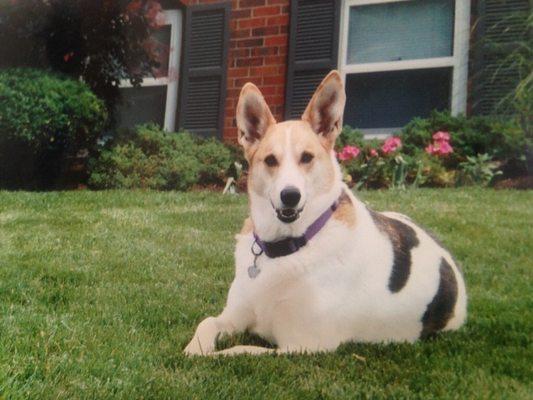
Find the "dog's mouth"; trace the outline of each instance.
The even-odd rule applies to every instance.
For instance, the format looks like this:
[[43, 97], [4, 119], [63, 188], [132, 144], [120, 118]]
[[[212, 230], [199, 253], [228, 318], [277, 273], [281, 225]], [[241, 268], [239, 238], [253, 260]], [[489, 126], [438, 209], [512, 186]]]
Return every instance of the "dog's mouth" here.
[[276, 211], [278, 219], [284, 223], [291, 223], [297, 220], [299, 217], [303, 209], [303, 207], [299, 209], [295, 208], [284, 208], [276, 209]]

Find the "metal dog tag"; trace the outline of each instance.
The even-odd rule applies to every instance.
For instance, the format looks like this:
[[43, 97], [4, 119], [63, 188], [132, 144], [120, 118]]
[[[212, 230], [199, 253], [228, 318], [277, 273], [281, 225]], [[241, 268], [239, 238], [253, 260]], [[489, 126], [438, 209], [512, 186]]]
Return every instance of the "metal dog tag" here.
[[254, 261], [254, 264], [248, 268], [248, 274], [251, 279], [253, 279], [257, 277], [260, 273], [261, 271], [256, 265]]
[[[263, 252], [262, 248], [258, 245], [257, 240], [254, 240], [251, 247], [251, 251], [254, 256], [253, 266], [252, 264], [248, 269], [248, 274], [251, 279], [255, 278], [259, 275], [261, 271], [259, 267], [257, 265], [257, 258], [263, 254]], [[257, 245], [257, 248], [254, 246]]]

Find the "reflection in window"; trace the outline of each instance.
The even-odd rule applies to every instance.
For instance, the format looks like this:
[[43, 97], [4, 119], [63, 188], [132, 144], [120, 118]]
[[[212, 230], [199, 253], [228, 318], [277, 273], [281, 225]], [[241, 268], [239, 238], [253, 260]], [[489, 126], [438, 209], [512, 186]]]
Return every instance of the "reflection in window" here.
[[349, 95], [349, 100], [346, 106], [343, 123], [363, 129], [401, 127], [408, 123], [414, 116], [421, 116], [428, 115], [434, 109], [438, 110], [449, 109], [450, 90], [451, 84], [451, 67], [442, 69], [414, 70], [383, 72], [350, 75], [346, 77], [346, 91]]
[[405, 60], [452, 56], [454, 7], [452, 0], [417, 0], [355, 7], [351, 7], [349, 18], [349, 30], [347, 60], [347, 64]]

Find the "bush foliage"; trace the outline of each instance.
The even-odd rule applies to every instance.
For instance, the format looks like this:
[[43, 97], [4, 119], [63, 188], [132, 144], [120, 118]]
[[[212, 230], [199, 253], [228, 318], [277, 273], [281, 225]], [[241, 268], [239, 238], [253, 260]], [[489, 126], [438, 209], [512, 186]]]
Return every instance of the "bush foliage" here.
[[489, 154], [493, 159], [497, 160], [506, 168], [520, 172], [525, 171], [525, 135], [517, 121], [512, 119], [501, 119], [477, 116], [469, 117], [461, 116], [452, 116], [447, 112], [439, 112], [435, 111], [427, 119], [416, 118], [403, 128], [399, 136], [402, 140], [405, 153], [411, 155], [415, 154], [429, 143], [434, 133], [440, 131], [449, 132], [454, 149], [454, 153], [450, 158], [451, 166], [456, 167], [468, 157], [475, 157], [479, 154]]
[[11, 69], [0, 72], [0, 171], [0, 184], [4, 186], [29, 187], [34, 186], [45, 187], [56, 179], [65, 157], [70, 154], [74, 154], [81, 149], [92, 149], [106, 122], [107, 114], [103, 102], [96, 97], [84, 83], [39, 70], [25, 69]]
[[[514, 122], [475, 117], [468, 119], [461, 116], [453, 117], [445, 113], [435, 113], [426, 119], [415, 119], [403, 129], [399, 135], [382, 140], [365, 140], [362, 132], [345, 125], [337, 141], [337, 155], [349, 183], [357, 187], [374, 188], [400, 188], [411, 186], [448, 187], [458, 185], [489, 185], [498, 176], [506, 177], [505, 173], [516, 173], [523, 170], [525, 142], [522, 132]], [[120, 135], [103, 149], [99, 157], [90, 162], [90, 186], [100, 189], [111, 188], [144, 188], [166, 190], [185, 190], [196, 184], [203, 186], [212, 184], [220, 185], [231, 175], [236, 175], [232, 169], [236, 164], [245, 165], [240, 147], [221, 143], [213, 139], [201, 139], [186, 132], [168, 133], [153, 125], [141, 125], [134, 133]]]
[[345, 126], [337, 142], [338, 155], [345, 173], [346, 180], [357, 187], [376, 188], [419, 186], [444, 187], [469, 184], [488, 185], [498, 176], [505, 177], [525, 174], [525, 152], [526, 146], [525, 135], [516, 120], [501, 120], [485, 117], [475, 117], [453, 116], [445, 112], [433, 112], [428, 119], [416, 118], [401, 130], [398, 136], [383, 141], [377, 140], [364, 140], [361, 132]]
[[103, 149], [99, 157], [91, 160], [89, 185], [98, 189], [123, 188], [134, 188], [168, 190], [185, 190], [196, 184], [222, 183], [232, 160], [230, 150], [214, 139], [201, 139], [186, 132], [172, 133], [165, 132], [155, 125], [141, 125], [130, 135], [123, 135]]

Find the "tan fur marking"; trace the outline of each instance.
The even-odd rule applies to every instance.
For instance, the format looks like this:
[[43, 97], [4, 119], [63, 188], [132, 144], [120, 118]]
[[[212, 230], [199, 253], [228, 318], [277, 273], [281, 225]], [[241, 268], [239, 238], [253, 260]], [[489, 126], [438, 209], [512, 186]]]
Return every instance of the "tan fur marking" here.
[[[320, 181], [324, 187], [316, 188], [320, 192], [328, 191], [334, 183], [334, 169], [330, 159], [329, 152], [321, 145], [319, 137], [313, 132], [309, 124], [304, 121], [288, 121], [272, 125], [267, 131], [265, 135], [258, 145], [257, 150], [250, 162], [250, 172], [248, 176], [248, 187], [253, 188], [256, 193], [261, 194], [267, 178], [275, 179], [279, 171], [279, 167], [269, 168], [264, 165], [264, 158], [271, 154], [276, 157], [280, 165], [287, 161], [284, 157], [286, 153], [284, 148], [287, 144], [285, 140], [285, 136], [290, 129], [291, 133], [291, 142], [292, 154], [298, 165], [304, 172], [308, 172], [313, 168], [317, 168], [321, 170], [325, 176], [321, 177]], [[307, 151], [313, 154], [315, 158], [310, 165], [300, 165], [298, 162], [303, 151]]]
[[[330, 190], [334, 183], [334, 175], [335, 171], [331, 162], [329, 150], [321, 144], [321, 139], [312, 130], [310, 125], [304, 121], [296, 121], [292, 133], [292, 141], [291, 145], [293, 152], [293, 156], [298, 163], [298, 167], [305, 173], [309, 173], [313, 169], [319, 169], [321, 173], [320, 179], [312, 184], [318, 192], [326, 192]], [[314, 155], [314, 158], [310, 164], [300, 164], [299, 161], [304, 150]]]
[[333, 215], [333, 218], [343, 223], [349, 227], [354, 227], [356, 222], [356, 217], [355, 208], [351, 200], [347, 194], [343, 193], [340, 198], [339, 205]]
[[253, 223], [250, 217], [249, 217], [247, 218], [246, 218], [240, 232], [241, 235], [247, 234], [252, 232], [254, 228]]

